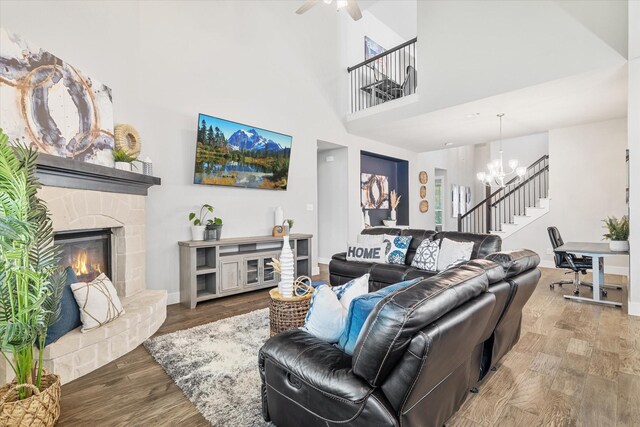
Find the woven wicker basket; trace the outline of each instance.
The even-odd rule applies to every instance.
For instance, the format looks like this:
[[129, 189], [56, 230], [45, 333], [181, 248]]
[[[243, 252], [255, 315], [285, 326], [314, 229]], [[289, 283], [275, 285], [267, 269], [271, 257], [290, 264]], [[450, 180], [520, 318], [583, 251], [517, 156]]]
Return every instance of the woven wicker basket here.
[[[25, 426], [35, 427], [54, 426], [58, 419], [60, 414], [60, 400], [61, 386], [59, 376], [45, 371], [42, 378], [41, 390], [39, 390], [34, 385], [28, 384], [17, 385], [14, 383], [3, 386], [0, 390], [0, 426]], [[18, 400], [18, 388], [28, 388], [32, 390], [33, 395], [26, 399]]]
[[276, 287], [269, 292], [271, 297], [270, 307], [270, 336], [273, 336], [284, 331], [300, 327], [304, 325], [305, 318], [308, 311], [312, 295], [311, 293], [303, 296], [282, 297]]

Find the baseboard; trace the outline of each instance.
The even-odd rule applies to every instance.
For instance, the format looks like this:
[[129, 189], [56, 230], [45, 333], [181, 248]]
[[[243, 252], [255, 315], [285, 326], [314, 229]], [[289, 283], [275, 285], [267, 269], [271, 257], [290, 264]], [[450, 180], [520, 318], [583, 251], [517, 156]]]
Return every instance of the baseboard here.
[[640, 316], [640, 302], [633, 302], [629, 301], [627, 304], [628, 310], [628, 314], [632, 316]]
[[167, 305], [169, 305], [176, 304], [180, 302], [180, 293], [179, 291], [177, 292], [169, 292], [167, 295]]
[[[605, 262], [605, 273], [609, 274], [613, 274], [620, 275], [628, 277], [629, 273], [629, 267], [613, 266], [607, 266]], [[553, 261], [542, 260], [539, 265], [540, 267], [549, 268], [556, 268]]]
[[327, 265], [329, 264], [331, 259], [329, 258], [318, 258], [318, 264], [322, 264]]

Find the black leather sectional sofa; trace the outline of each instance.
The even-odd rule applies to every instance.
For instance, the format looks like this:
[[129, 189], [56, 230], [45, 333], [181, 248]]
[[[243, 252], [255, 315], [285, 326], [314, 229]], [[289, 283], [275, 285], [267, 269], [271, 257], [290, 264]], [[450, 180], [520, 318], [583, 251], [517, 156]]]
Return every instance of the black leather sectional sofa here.
[[483, 258], [492, 253], [500, 251], [501, 247], [501, 238], [495, 235], [485, 234], [477, 234], [457, 232], [437, 232], [430, 230], [409, 229], [405, 230], [390, 228], [377, 227], [363, 230], [361, 234], [382, 234], [412, 236], [404, 265], [388, 264], [377, 264], [362, 262], [346, 261], [346, 252], [335, 254], [330, 262], [330, 284], [337, 286], [370, 272], [370, 290], [374, 291], [391, 284], [418, 277], [429, 277], [437, 273], [417, 269], [411, 266], [417, 248], [424, 239], [438, 240], [445, 238], [456, 241], [473, 241], [474, 245], [471, 256], [472, 259]]
[[[259, 368], [262, 379], [263, 417], [279, 427], [298, 426], [442, 426], [458, 409], [467, 397], [470, 388], [481, 382], [487, 373], [519, 340], [523, 306], [533, 292], [540, 276], [538, 255], [528, 250], [505, 252], [488, 252], [501, 246], [500, 238], [470, 235], [477, 257], [459, 266], [436, 274], [388, 296], [378, 304], [366, 321], [352, 357], [302, 330], [290, 330], [269, 339], [260, 351]], [[345, 277], [344, 265], [339, 264], [338, 271], [331, 269], [332, 280]], [[380, 274], [371, 282], [373, 288], [384, 286], [386, 276]], [[448, 238], [462, 239], [464, 234], [447, 235]], [[407, 230], [403, 233], [421, 233], [417, 230]], [[412, 273], [405, 268], [404, 277]]]

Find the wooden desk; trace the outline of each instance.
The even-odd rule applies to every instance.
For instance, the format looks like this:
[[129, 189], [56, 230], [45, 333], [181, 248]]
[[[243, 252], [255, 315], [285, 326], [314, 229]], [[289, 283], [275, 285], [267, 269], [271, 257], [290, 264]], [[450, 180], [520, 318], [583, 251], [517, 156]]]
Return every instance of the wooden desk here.
[[564, 298], [579, 301], [584, 301], [611, 306], [622, 307], [622, 303], [602, 300], [601, 293], [601, 288], [604, 284], [604, 256], [629, 256], [629, 251], [620, 252], [611, 250], [608, 243], [578, 242], [567, 242], [553, 251], [556, 252], [564, 252], [579, 255], [592, 257], [593, 285], [593, 297], [591, 298], [569, 295], [564, 295]]

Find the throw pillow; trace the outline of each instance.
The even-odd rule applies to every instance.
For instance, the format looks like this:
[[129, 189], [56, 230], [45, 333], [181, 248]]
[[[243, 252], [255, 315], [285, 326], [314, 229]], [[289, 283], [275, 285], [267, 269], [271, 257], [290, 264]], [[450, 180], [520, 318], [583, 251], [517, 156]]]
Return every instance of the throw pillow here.
[[381, 289], [378, 291], [357, 297], [351, 302], [343, 331], [338, 341], [338, 347], [348, 354], [352, 356], [360, 333], [368, 316], [373, 310], [378, 302], [388, 295], [405, 287], [409, 286], [424, 279], [421, 277], [410, 280], [394, 284]]
[[80, 282], [71, 285], [74, 297], [80, 309], [80, 314], [82, 322], [82, 332], [86, 332], [97, 328], [105, 324], [114, 320], [124, 313], [124, 310], [118, 296], [115, 288], [110, 280], [109, 280], [104, 273], [89, 283]]
[[440, 271], [445, 270], [457, 262], [470, 260], [473, 247], [473, 242], [460, 242], [444, 238], [441, 242], [437, 265], [437, 270]]
[[66, 280], [64, 288], [62, 292], [60, 304], [61, 308], [60, 315], [57, 321], [50, 326], [47, 331], [47, 335], [45, 341], [45, 347], [56, 341], [61, 337], [71, 331], [83, 325], [82, 324], [79, 307], [73, 295], [71, 285], [78, 282], [76, 275], [71, 267], [66, 267]]
[[437, 271], [438, 255], [440, 250], [439, 241], [435, 241], [428, 239], [424, 239], [417, 249], [413, 260], [410, 266], [420, 269], [430, 271]]
[[321, 285], [316, 288], [310, 302], [310, 306], [305, 319], [305, 323], [302, 329], [319, 338], [330, 343], [336, 343], [343, 332], [345, 321], [349, 306], [353, 299], [368, 292], [369, 273], [339, 286], [333, 287], [325, 285]]
[[332, 287], [332, 289], [336, 294], [338, 299], [344, 308], [348, 310], [352, 300], [357, 297], [368, 293], [370, 274], [366, 274], [344, 284], [344, 285]]
[[321, 285], [315, 289], [311, 299], [309, 309], [306, 316], [304, 325], [302, 329], [319, 338], [330, 343], [336, 343], [343, 331], [347, 311], [340, 302], [336, 293], [327, 285]]
[[407, 251], [412, 238], [412, 236], [397, 236], [385, 234], [384, 237], [384, 242], [386, 245], [386, 250], [387, 262], [390, 264], [404, 264], [406, 256]]
[[382, 234], [359, 234], [357, 238], [357, 243], [372, 245], [378, 245], [383, 243], [384, 237]]
[[346, 257], [347, 261], [369, 262], [374, 263], [386, 263], [386, 256], [385, 251], [387, 245], [381, 242], [375, 245], [369, 244], [360, 244], [362, 243], [355, 244], [349, 243]]

